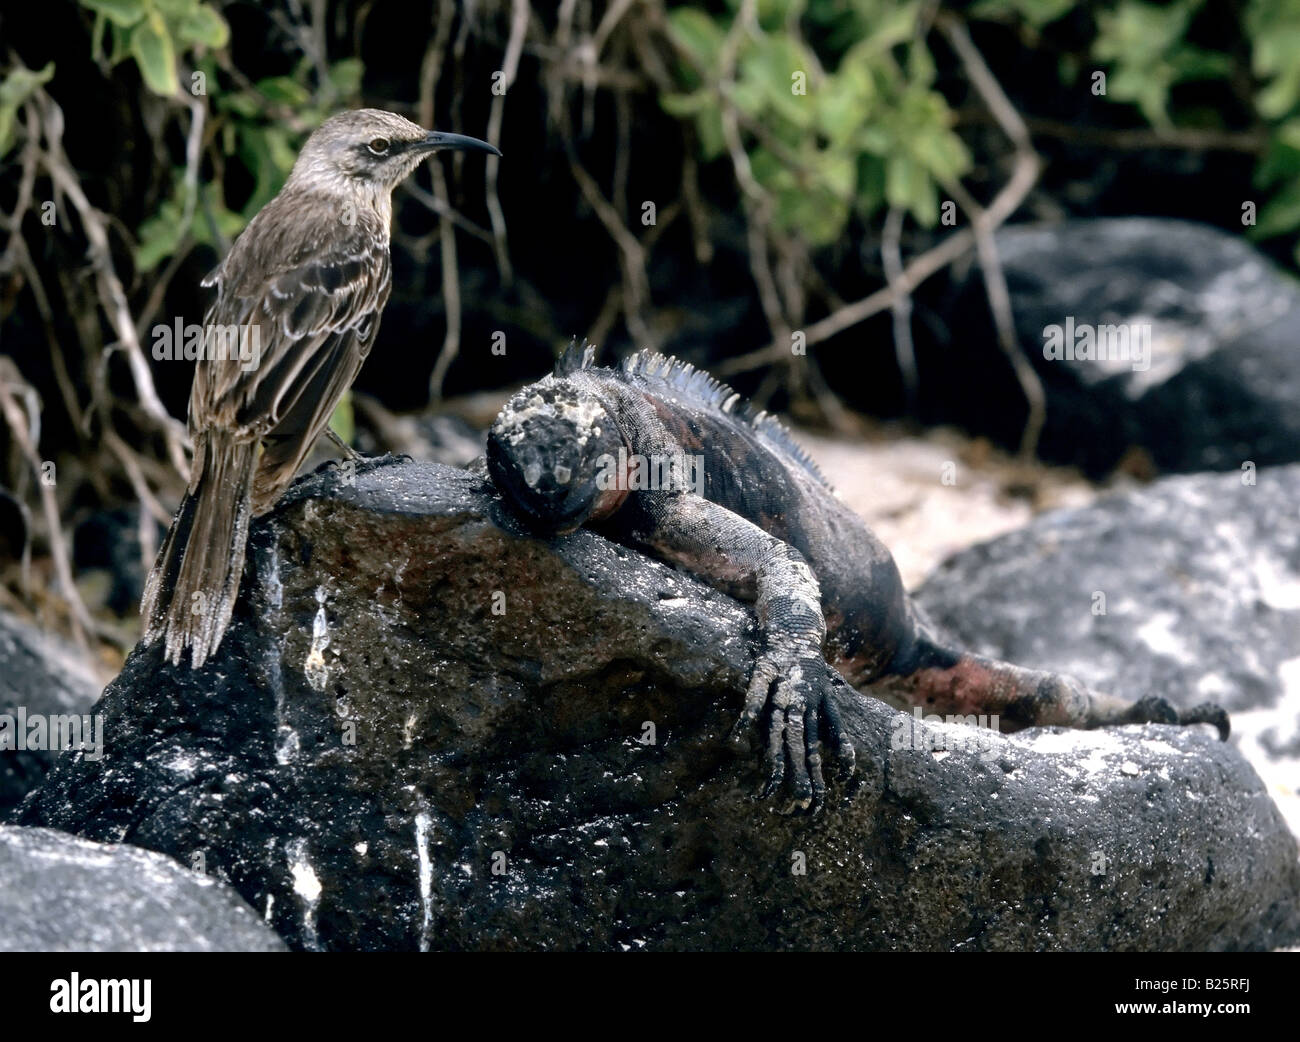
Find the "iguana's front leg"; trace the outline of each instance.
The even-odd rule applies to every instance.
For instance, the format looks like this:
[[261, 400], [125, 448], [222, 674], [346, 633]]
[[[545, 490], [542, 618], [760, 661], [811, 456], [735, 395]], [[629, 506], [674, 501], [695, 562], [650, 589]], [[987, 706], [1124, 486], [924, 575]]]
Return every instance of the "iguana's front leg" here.
[[736, 739], [746, 741], [748, 730], [771, 702], [767, 749], [768, 778], [761, 797], [778, 790], [788, 775], [796, 807], [803, 809], [818, 805], [825, 794], [821, 738], [824, 729], [848, 776], [853, 771], [855, 753], [829, 692], [834, 686], [856, 697], [856, 693], [825, 660], [822, 647], [826, 632], [818, 581], [801, 553], [744, 518], [689, 492], [641, 493], [630, 517], [630, 538], [658, 556], [739, 597], [754, 600], [762, 643], [735, 732]]

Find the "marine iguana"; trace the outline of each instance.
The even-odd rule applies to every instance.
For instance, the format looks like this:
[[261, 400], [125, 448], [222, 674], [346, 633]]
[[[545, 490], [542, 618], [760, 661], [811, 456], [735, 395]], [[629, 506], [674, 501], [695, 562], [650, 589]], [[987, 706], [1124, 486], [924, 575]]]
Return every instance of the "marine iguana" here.
[[512, 512], [542, 534], [561, 534], [584, 526], [692, 573], [714, 587], [754, 604], [762, 643], [734, 735], [741, 742], [768, 705], [766, 796], [780, 789], [787, 775], [796, 807], [818, 806], [826, 795], [820, 740], [824, 731], [848, 775], [853, 771], [854, 751], [829, 692], [841, 684], [941, 714], [996, 714], [1012, 729], [1046, 724], [1085, 728], [1126, 723], [1213, 724], [1225, 740], [1230, 726], [1224, 709], [1208, 703], [1181, 712], [1163, 697], [1148, 697], [1133, 703], [1089, 690], [1076, 679], [981, 657], [944, 643], [906, 593], [891, 555], [861, 519], [841, 502], [811, 459], [778, 420], [743, 401], [738, 393], [688, 364], [656, 353], [636, 353], [616, 368], [594, 367], [594, 348], [571, 345], [550, 375], [514, 394], [489, 430], [486, 461], [489, 475]]

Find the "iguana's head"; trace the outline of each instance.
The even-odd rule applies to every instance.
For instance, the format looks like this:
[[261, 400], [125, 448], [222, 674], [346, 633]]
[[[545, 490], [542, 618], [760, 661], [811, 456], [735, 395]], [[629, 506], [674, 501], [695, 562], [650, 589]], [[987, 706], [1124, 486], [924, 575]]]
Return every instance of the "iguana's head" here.
[[621, 503], [627, 492], [603, 487], [598, 478], [624, 443], [615, 421], [596, 398], [582, 391], [566, 379], [547, 378], [513, 395], [497, 418], [488, 434], [487, 459], [491, 479], [518, 516], [542, 531], [556, 533], [571, 532], [590, 519], [607, 516]]

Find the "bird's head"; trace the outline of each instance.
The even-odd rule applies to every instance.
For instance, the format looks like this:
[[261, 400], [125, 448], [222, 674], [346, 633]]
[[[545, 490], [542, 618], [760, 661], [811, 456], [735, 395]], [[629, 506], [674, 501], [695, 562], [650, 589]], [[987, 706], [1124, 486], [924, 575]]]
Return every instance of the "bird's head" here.
[[517, 393], [507, 403], [489, 431], [486, 456], [491, 479], [518, 516], [543, 533], [571, 532], [590, 519], [601, 519], [616, 510], [626, 496], [626, 485], [616, 480], [614, 467], [625, 444], [614, 420], [596, 397], [584, 392], [565, 379], [548, 378]]
[[400, 115], [376, 109], [360, 109], [339, 113], [325, 120], [309, 138], [301, 150], [292, 175], [296, 180], [344, 177], [365, 182], [374, 187], [390, 190], [408, 176], [423, 159], [437, 151], [456, 150], [479, 150], [500, 156], [500, 152], [488, 142], [462, 135], [428, 131]]

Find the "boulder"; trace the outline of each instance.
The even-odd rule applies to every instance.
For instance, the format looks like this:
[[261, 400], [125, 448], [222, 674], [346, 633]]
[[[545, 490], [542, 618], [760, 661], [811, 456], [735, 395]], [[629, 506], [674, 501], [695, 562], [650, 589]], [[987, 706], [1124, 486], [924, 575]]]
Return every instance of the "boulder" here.
[[100, 703], [109, 725], [105, 759], [65, 756], [23, 807], [22, 821], [165, 851], [187, 864], [198, 850], [297, 949], [1229, 949], [1274, 947], [1300, 939], [1296, 845], [1254, 773], [1235, 750], [1202, 731], [1140, 726], [1090, 734], [1044, 730], [1007, 737], [949, 724], [924, 725], [872, 698], [846, 695], [840, 707], [859, 752], [856, 783], [832, 782], [831, 801], [817, 817], [785, 816], [752, 797], [762, 778], [759, 743], [737, 756], [727, 742], [755, 650], [751, 610], [683, 574], [584, 530], [546, 543], [518, 529], [480, 475], [431, 463], [385, 461], [357, 472], [329, 471], [302, 481], [257, 529], [236, 617], [215, 659], [197, 672], [164, 664], [158, 646], [137, 648]]
[[[1042, 379], [1049, 403], [1039, 449], [1044, 458], [1074, 464], [1095, 475], [1108, 473], [1131, 449], [1141, 450], [1159, 470], [1174, 472], [1238, 469], [1245, 460], [1261, 465], [1300, 461], [1300, 357], [1296, 350], [1296, 330], [1300, 328], [1300, 286], [1239, 236], [1187, 221], [1152, 218], [1103, 218], [1004, 228], [996, 234], [1020, 343]], [[998, 347], [978, 267], [950, 298], [938, 304], [947, 328], [961, 333], [944, 348], [918, 346], [923, 414], [930, 420], [954, 422], [1013, 446], [1018, 444], [1026, 413], [1024, 399]], [[1133, 337], [1150, 335], [1148, 361], [1045, 359], [1045, 332], [1054, 325], [1081, 347], [1086, 325], [1109, 340], [1109, 326]]]
[[1300, 835], [1300, 528], [1294, 519], [1300, 495], [1300, 465], [1261, 469], [1251, 476], [1206, 474], [1174, 477], [1079, 508], [1043, 515], [1023, 528], [948, 558], [916, 593], [935, 621], [971, 649], [1028, 665], [1074, 674], [1091, 686], [1129, 698], [1161, 694], [1177, 702], [1216, 701], [1231, 712], [1235, 742], [1261, 774], [1295, 832]]
[[214, 879], [185, 869], [166, 856], [124, 845], [100, 844], [49, 829], [0, 826], [0, 952], [283, 951], [285, 946], [233, 890]]
[[[85, 718], [100, 695], [101, 685], [84, 654], [66, 642], [0, 610], [0, 822], [36, 786], [62, 749], [47, 737], [52, 733], [78, 740], [82, 735]], [[77, 733], [61, 725], [75, 718]], [[39, 731], [32, 728], [39, 719]]]

